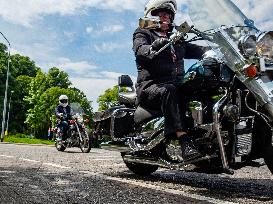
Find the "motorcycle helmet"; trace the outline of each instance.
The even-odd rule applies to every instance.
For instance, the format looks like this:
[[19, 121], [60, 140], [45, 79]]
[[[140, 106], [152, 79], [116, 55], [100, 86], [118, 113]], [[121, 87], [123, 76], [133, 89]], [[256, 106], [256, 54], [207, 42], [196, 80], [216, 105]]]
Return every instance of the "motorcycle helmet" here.
[[66, 107], [68, 104], [68, 97], [65, 95], [61, 95], [59, 98], [59, 104], [64, 107]]
[[177, 5], [176, 0], [149, 0], [145, 7], [144, 12], [144, 17], [155, 16], [160, 11], [165, 11], [171, 14], [171, 19], [173, 22], [177, 9]]

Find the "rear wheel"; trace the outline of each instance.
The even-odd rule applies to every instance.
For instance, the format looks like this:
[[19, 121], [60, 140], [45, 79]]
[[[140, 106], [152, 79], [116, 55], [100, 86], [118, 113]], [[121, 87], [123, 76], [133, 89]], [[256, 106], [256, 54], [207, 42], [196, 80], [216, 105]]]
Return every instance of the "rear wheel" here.
[[91, 149], [91, 138], [88, 134], [86, 130], [82, 130], [81, 133], [82, 140], [80, 140], [79, 145], [80, 143], [80, 148], [83, 153], [89, 153]]

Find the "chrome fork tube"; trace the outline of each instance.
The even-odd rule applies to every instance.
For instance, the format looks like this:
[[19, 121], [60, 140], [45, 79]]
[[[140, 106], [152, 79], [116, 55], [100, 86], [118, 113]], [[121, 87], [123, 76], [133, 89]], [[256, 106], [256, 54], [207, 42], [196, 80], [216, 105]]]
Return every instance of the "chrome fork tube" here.
[[79, 127], [76, 121], [75, 125], [78, 132], [80, 141], [82, 142], [83, 140]]

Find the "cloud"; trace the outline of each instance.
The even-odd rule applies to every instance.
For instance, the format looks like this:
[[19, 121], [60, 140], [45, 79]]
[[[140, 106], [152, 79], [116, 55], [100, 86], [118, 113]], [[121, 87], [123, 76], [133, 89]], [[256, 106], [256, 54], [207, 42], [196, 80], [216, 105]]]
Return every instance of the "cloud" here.
[[100, 36], [102, 34], [107, 34], [107, 35], [123, 31], [124, 30], [124, 26], [120, 24], [114, 24], [116, 25], [111, 25], [103, 26], [102, 28], [94, 29], [94, 27], [90, 26], [86, 27], [86, 29], [85, 29], [88, 34], [97, 34], [95, 35]]
[[[246, 16], [254, 20], [256, 25], [260, 28], [263, 29], [268, 29], [272, 30], [273, 15], [271, 15], [273, 11], [273, 1], [269, 1], [251, 0], [244, 1], [240, 0], [234, 0], [234, 2], [242, 11]], [[271, 22], [271, 29], [270, 27], [269, 22]]]
[[[6, 1], [2, 0], [0, 3], [0, 10], [1, 8], [0, 16], [7, 21], [15, 24], [19, 24], [25, 26], [31, 26], [33, 21], [38, 20], [43, 18], [43, 16], [56, 14], [61, 15], [78, 15], [85, 14], [88, 8], [90, 8], [110, 10], [118, 12], [126, 10], [137, 12], [142, 12], [145, 4], [146, 0], [135, 1], [129, 0], [67, 0], [63, 1], [49, 0], [23, 0], [25, 1], [17, 0], [12, 0]], [[237, 0], [233, 0], [244, 12], [249, 14], [254, 20], [258, 21], [269, 20], [273, 20], [271, 13], [272, 13], [273, 3], [272, 1], [249, 0], [247, 1]], [[177, 0], [178, 4], [178, 10], [181, 10], [183, 8], [183, 4], [189, 3], [189, 0]], [[255, 10], [255, 13], [250, 11]]]
[[88, 99], [89, 101], [90, 99], [93, 103], [92, 102], [93, 109], [96, 111], [98, 109], [98, 105], [96, 101], [99, 96], [99, 95], [103, 94], [106, 89], [111, 88], [115, 85], [117, 84], [117, 79], [107, 79], [89, 78], [70, 78], [71, 81], [73, 85], [74, 86], [84, 92]]
[[90, 26], [88, 27], [86, 27], [86, 32], [90, 34], [91, 33], [93, 32], [94, 28]]
[[6, 1], [2, 0], [0, 3], [0, 10], [1, 8], [0, 16], [7, 21], [16, 24], [18, 24], [29, 27], [31, 26], [33, 21], [41, 19], [43, 16], [56, 14], [61, 15], [75, 15], [84, 14], [88, 8], [104, 9], [108, 10], [119, 11], [127, 10], [136, 11], [143, 9], [143, 5], [145, 0], [138, 1], [120, 0], [67, 0], [63, 1], [49, 0], [23, 0], [25, 1], [17, 0], [12, 0]]
[[69, 74], [69, 76], [75, 76], [88, 78], [86, 77], [97, 77], [98, 75], [96, 74], [97, 70], [98, 67], [96, 65], [86, 61], [78, 61], [74, 62], [67, 58], [60, 58], [56, 61], [51, 63], [46, 64], [48, 68], [55, 67], [59, 68]]
[[[91, 78], [75, 77], [71, 77], [70, 79], [73, 85], [74, 86], [79, 89], [83, 91], [89, 100], [93, 101], [92, 106], [95, 111], [98, 109], [98, 105], [96, 101], [100, 95], [102, 95], [106, 89], [112, 88], [113, 86], [117, 85], [118, 81], [118, 76], [122, 75], [122, 73], [119, 73], [104, 71], [97, 74], [101, 76], [101, 78]], [[134, 83], [136, 81], [136, 77], [135, 76], [131, 76], [131, 77]]]
[[124, 47], [124, 44], [109, 42], [101, 42], [103, 43], [94, 45], [95, 50], [100, 53], [109, 53], [116, 49], [118, 49]]
[[104, 26], [101, 31], [98, 32], [106, 33], [107, 31], [107, 33], [110, 32], [110, 33], [119, 32], [123, 30], [124, 28], [124, 26], [122, 25], [117, 25], [119, 24], [116, 25]]
[[17, 43], [14, 45], [14, 47], [12, 43], [11, 52], [11, 54], [19, 54], [24, 56], [28, 56], [31, 60], [35, 61], [37, 66], [38, 66], [45, 69], [46, 70], [53, 64], [49, 62], [56, 61], [56, 56], [53, 54], [56, 54], [56, 50], [54, 46], [53, 48], [52, 46], [45, 43], [32, 43], [28, 44], [22, 43]]

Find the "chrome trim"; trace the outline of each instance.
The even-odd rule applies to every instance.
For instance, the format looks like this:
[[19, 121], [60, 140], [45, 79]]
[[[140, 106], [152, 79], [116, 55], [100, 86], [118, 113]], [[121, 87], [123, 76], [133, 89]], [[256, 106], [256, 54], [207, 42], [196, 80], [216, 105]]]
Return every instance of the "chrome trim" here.
[[[154, 148], [159, 144], [165, 139], [166, 139], [164, 135], [164, 131], [158, 134], [160, 135], [157, 136], [147, 144], [144, 148], [145, 151], [148, 151]], [[154, 134], [158, 132], [159, 130], [160, 132], [160, 128], [158, 131], [154, 132]]]
[[220, 152], [223, 168], [225, 170], [229, 170], [228, 162], [227, 160], [226, 153], [224, 148], [224, 144], [221, 136], [220, 127], [220, 115], [219, 110], [227, 99], [227, 90], [226, 93], [214, 106], [213, 109], [213, 118], [214, 130], [217, 136], [218, 144], [219, 144]]
[[205, 160], [209, 160], [215, 158], [217, 158], [217, 155], [205, 156], [197, 159], [184, 162], [182, 161], [179, 163], [173, 163], [161, 158], [160, 158], [157, 160], [148, 159], [146, 158], [136, 157], [129, 155], [124, 155], [123, 158], [124, 162], [129, 162], [145, 164], [154, 165], [164, 168], [167, 168], [173, 170], [182, 170], [186, 171], [187, 169], [187, 165], [200, 161]]

